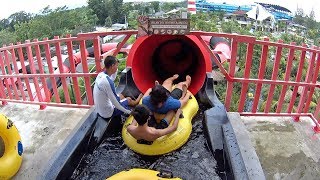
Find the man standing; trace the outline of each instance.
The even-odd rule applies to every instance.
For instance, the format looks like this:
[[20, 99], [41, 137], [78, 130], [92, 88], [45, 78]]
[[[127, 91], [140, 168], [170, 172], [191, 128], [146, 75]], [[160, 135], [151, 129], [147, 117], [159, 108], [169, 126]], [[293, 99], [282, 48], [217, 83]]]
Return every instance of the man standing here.
[[105, 71], [101, 72], [97, 75], [93, 92], [94, 101], [96, 109], [98, 116], [103, 117], [101, 118], [107, 119], [119, 115], [126, 114], [130, 114], [130, 110], [129, 105], [134, 106], [138, 103], [142, 96], [141, 94], [136, 100], [133, 100], [129, 97], [125, 98], [120, 94], [120, 98], [116, 93], [114, 82], [117, 74], [118, 68], [118, 60], [113, 56], [107, 56], [104, 61]]

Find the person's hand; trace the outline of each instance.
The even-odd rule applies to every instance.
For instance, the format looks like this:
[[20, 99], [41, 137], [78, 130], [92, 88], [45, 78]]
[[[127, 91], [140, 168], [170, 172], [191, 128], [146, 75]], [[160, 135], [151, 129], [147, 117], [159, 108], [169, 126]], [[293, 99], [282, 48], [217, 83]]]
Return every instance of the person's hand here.
[[141, 101], [140, 100], [143, 96], [145, 94], [141, 93], [140, 93], [137, 99], [137, 100]]
[[126, 98], [128, 102], [128, 104], [132, 104], [134, 102], [131, 97], [126, 97]]
[[120, 99], [121, 100], [125, 98], [125, 96], [124, 95], [120, 93], [119, 95]]
[[123, 115], [126, 117], [129, 117], [131, 115], [132, 111], [131, 110], [127, 110], [126, 113], [125, 111]]

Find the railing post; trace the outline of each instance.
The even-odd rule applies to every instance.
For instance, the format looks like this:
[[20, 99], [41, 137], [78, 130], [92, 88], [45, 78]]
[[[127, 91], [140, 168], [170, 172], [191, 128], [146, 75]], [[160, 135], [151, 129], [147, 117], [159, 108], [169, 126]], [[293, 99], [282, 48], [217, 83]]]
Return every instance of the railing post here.
[[[86, 49], [86, 45], [85, 40], [81, 40], [80, 43], [81, 60], [82, 65], [83, 69], [83, 73], [87, 74], [88, 73], [89, 73], [88, 69], [87, 56]], [[94, 105], [93, 100], [93, 96], [91, 87], [90, 78], [90, 77], [85, 76], [87, 77], [84, 77], [86, 93], [89, 105]]]
[[[320, 53], [316, 53], [317, 59], [315, 65], [314, 70], [312, 74], [312, 78], [311, 82], [312, 84], [316, 84], [319, 72], [320, 64]], [[306, 114], [308, 111], [310, 106], [310, 102], [311, 104], [313, 93], [314, 95], [315, 88], [316, 87], [312, 86], [309, 91], [307, 99], [305, 104], [304, 111]], [[315, 47], [316, 50], [319, 50], [319, 48]]]
[[[26, 40], [27, 46], [26, 48], [28, 60], [29, 60], [31, 72], [32, 74], [36, 74], [36, 68], [35, 70], [33, 55], [31, 45], [29, 40]], [[39, 102], [43, 102], [43, 100], [41, 96], [39, 84], [38, 79], [37, 77], [33, 77], [33, 81], [38, 99]]]
[[94, 55], [96, 68], [96, 72], [101, 72], [102, 68], [101, 67], [101, 49], [100, 38], [98, 35], [95, 39], [94, 37], [93, 43], [94, 51]]
[[293, 120], [296, 122], [299, 122], [300, 121], [300, 117], [299, 116], [295, 116], [294, 118], [293, 116]]
[[[311, 55], [311, 59], [310, 59], [308, 64], [308, 68], [305, 80], [306, 83], [310, 83], [314, 72], [314, 67], [316, 55], [316, 52], [313, 51]], [[307, 96], [309, 88], [308, 86], [304, 86], [301, 96], [300, 95], [300, 100], [298, 106], [298, 111], [296, 112], [300, 113], [304, 111], [304, 106], [310, 106], [305, 104], [307, 100]]]
[[[8, 84], [7, 83], [7, 88], [12, 88], [14, 93], [14, 96], [16, 100], [19, 100], [18, 92], [17, 90], [15, 78], [11, 77], [9, 82], [12, 82]], [[7, 66], [7, 74], [8, 74], [12, 76], [13, 74], [13, 73], [11, 69], [11, 63], [9, 59], [8, 50], [5, 50], [4, 52], [5, 64], [6, 68]]]
[[[49, 74], [54, 74], [54, 69], [52, 63], [50, 48], [49, 44], [47, 43], [45, 44], [44, 45], [44, 46], [46, 57], [47, 62], [49, 71]], [[55, 97], [55, 101], [58, 103], [60, 103], [60, 99], [59, 94], [57, 88], [56, 82], [56, 78], [54, 77], [50, 77], [51, 82], [52, 86], [52, 90], [50, 90], [50, 93], [52, 93], [52, 91]], [[49, 39], [47, 38], [42, 39], [45, 41], [46, 41]], [[50, 100], [52, 95], [53, 94], [50, 94]]]
[[[276, 50], [276, 54], [274, 64], [271, 80], [276, 81], [274, 80], [278, 80], [277, 79], [279, 68], [280, 62], [282, 51], [282, 46], [283, 41], [282, 40], [278, 40], [279, 45], [280, 44], [282, 44], [278, 46]], [[275, 85], [273, 84], [271, 84], [269, 89], [269, 93], [268, 94], [266, 103], [264, 112], [267, 113], [269, 113], [271, 104], [274, 96]]]
[[[2, 99], [6, 99], [6, 94], [4, 88], [3, 80], [1, 78], [0, 85], [0, 96]], [[3, 106], [8, 104], [8, 102], [6, 101], [2, 101], [2, 104]], [[0, 55], [1, 57], [1, 53]]]
[[[304, 48], [302, 51], [301, 49], [301, 52], [299, 64], [296, 76], [296, 82], [300, 82], [302, 75], [304, 65], [305, 61], [306, 52]], [[289, 113], [291, 113], [294, 106], [295, 101], [297, 96], [299, 86], [294, 86], [292, 95], [287, 111]], [[306, 48], [306, 44], [303, 44], [302, 47], [305, 48]]]
[[[3, 76], [4, 75], [8, 74], [5, 69], [5, 64], [3, 59], [4, 57], [3, 58], [4, 54], [5, 53], [1, 54], [3, 53], [0, 53], [0, 65]], [[8, 87], [9, 85], [8, 79], [7, 78], [3, 78], [2, 82], [3, 80], [5, 84], [4, 85], [6, 86], [4, 86], [7, 90], [8, 95], [10, 99], [14, 99], [13, 98], [10, 87]], [[5, 88], [4, 91], [5, 93]], [[5, 47], [4, 45], [3, 47]]]
[[[56, 54], [58, 62], [59, 72], [61, 74], [69, 73], [69, 67], [65, 66], [62, 61], [61, 50], [61, 46], [60, 42], [57, 42], [56, 44], [55, 42]], [[71, 104], [70, 97], [67, 84], [66, 81], [66, 77], [62, 76], [64, 77], [60, 77], [62, 83], [62, 87], [64, 92], [65, 100], [67, 104]], [[59, 36], [55, 36], [54, 39], [58, 40], [59, 38]]]
[[314, 132], [316, 133], [320, 133], [320, 128], [317, 124], [315, 127], [313, 127]]
[[[14, 71], [17, 76], [19, 74], [19, 70], [17, 64], [15, 52], [15, 50], [13, 47], [10, 51], [11, 53], [11, 57], [14, 67]], [[18, 85], [18, 87], [20, 91], [20, 93], [22, 97], [23, 101], [26, 101], [26, 99], [23, 88], [21, 80], [22, 79], [18, 77], [17, 79]], [[13, 45], [11, 42], [10, 46], [12, 47]]]
[[233, 85], [234, 82], [232, 82], [233, 79], [235, 74], [235, 70], [237, 58], [238, 44], [238, 42], [236, 38], [233, 38], [231, 44], [231, 54], [229, 70], [229, 75], [231, 79], [232, 80], [227, 82], [227, 87], [225, 101], [225, 106], [227, 111], [231, 110], [230, 109], [230, 106], [232, 97]]
[[[40, 94], [43, 101], [43, 102], [47, 102], [50, 101], [50, 96], [47, 85], [46, 80], [44, 77], [39, 78], [41, 79], [42, 86], [40, 88]], [[38, 67], [40, 72], [40, 74], [44, 74], [44, 72], [42, 60], [39, 44], [36, 44], [35, 47], [36, 54], [36, 58], [38, 63]], [[45, 105], [40, 105], [40, 110], [44, 110], [47, 106]], [[35, 39], [34, 42], [38, 43], [38, 39]]]
[[[24, 57], [22, 47], [19, 47], [18, 50], [18, 54], [21, 65], [22, 70], [23, 74], [28, 74], [26, 69]], [[30, 85], [29, 78], [24, 78], [24, 82], [25, 81], [28, 94], [29, 98], [30, 101], [34, 101], [33, 95], [31, 89]], [[19, 43], [18, 41], [17, 45], [21, 45], [20, 41]]]
[[[260, 61], [260, 63], [258, 75], [258, 80], [262, 80], [264, 76], [265, 72], [266, 66], [268, 55], [269, 48], [268, 45], [263, 45], [262, 47], [262, 51]], [[257, 83], [255, 92], [254, 97], [252, 108], [252, 112], [255, 113], [257, 112], [258, 105], [260, 97], [262, 87], [262, 83]], [[264, 41], [269, 41], [269, 39], [268, 38], [264, 38]]]
[[[294, 48], [290, 48], [287, 60], [287, 63], [285, 72], [285, 76], [284, 81], [289, 81], [290, 79], [291, 71], [292, 67], [292, 63], [294, 56]], [[276, 111], [276, 113], [280, 113], [281, 112], [284, 100], [287, 89], [287, 85], [283, 85], [281, 91], [280, 95], [278, 99], [278, 103]], [[290, 45], [297, 45], [293, 42], [291, 42]]]
[[[246, 62], [245, 63], [244, 77], [245, 79], [249, 79], [250, 77], [250, 71], [252, 64], [252, 59], [253, 55], [254, 45], [253, 43], [249, 43], [247, 46]], [[244, 82], [242, 85], [241, 91], [239, 104], [238, 108], [238, 112], [243, 112], [246, 96], [248, 88], [248, 83]]]
[[[71, 74], [74, 73], [76, 73], [76, 66], [75, 57], [73, 53], [73, 46], [72, 41], [68, 41], [67, 43], [66, 41], [68, 52], [69, 60], [70, 64], [70, 68]], [[78, 82], [78, 78], [76, 77], [72, 77], [72, 83], [74, 84], [71, 89], [71, 91], [74, 91], [75, 95], [76, 102], [79, 106], [80, 105], [82, 104], [81, 95]], [[68, 33], [67, 38], [69, 38], [72, 36], [69, 34]]]

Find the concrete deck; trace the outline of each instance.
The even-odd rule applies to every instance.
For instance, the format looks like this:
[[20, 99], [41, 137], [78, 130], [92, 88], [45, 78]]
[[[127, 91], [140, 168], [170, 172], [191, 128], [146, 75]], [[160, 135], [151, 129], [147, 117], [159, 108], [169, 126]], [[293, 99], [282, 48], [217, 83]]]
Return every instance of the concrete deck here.
[[244, 124], [261, 163], [262, 168], [265, 174], [266, 179], [273, 179], [277, 180], [281, 179], [290, 180], [296, 180], [300, 179], [311, 180], [318, 180], [320, 177], [320, 134], [315, 134], [312, 128], [314, 125], [313, 121], [307, 117], [302, 117], [300, 122], [293, 122], [292, 118], [286, 117], [241, 117], [241, 120]]
[[0, 113], [4, 114], [12, 120], [17, 127], [19, 131], [24, 149], [23, 157], [23, 161], [20, 169], [13, 179], [35, 179], [42, 172], [42, 168], [46, 165], [56, 150], [63, 142], [82, 117], [89, 109], [60, 108], [58, 107], [48, 107], [44, 110], [39, 110], [39, 105], [30, 105], [9, 103], [9, 104], [0, 108]]

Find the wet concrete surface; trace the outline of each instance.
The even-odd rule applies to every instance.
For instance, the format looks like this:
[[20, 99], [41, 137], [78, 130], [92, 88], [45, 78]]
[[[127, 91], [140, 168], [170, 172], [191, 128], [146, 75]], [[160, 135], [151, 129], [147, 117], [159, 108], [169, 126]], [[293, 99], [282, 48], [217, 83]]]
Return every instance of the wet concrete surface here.
[[45, 166], [55, 152], [79, 121], [83, 115], [85, 115], [88, 109], [63, 108], [55, 107], [48, 107], [44, 110], [39, 110], [39, 105], [33, 105], [9, 103], [8, 105], [0, 107], [0, 113], [3, 113], [13, 121], [19, 131], [21, 137], [24, 150], [22, 164], [18, 172], [13, 179], [35, 179], [42, 171], [43, 166]]
[[318, 180], [320, 177], [320, 134], [315, 134], [312, 128], [314, 125], [313, 121], [307, 117], [302, 117], [300, 122], [293, 122], [292, 118], [286, 117], [241, 117], [242, 120], [249, 132], [249, 135], [261, 163], [264, 172], [267, 179], [282, 180], [296, 180], [300, 179], [311, 180]]

